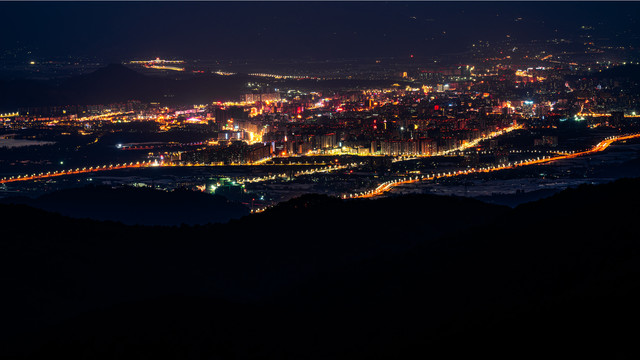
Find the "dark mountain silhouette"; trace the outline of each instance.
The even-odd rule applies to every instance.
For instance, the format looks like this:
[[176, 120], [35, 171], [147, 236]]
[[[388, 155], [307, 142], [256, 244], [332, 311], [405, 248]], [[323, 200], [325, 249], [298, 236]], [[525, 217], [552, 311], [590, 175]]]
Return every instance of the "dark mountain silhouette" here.
[[477, 196], [473, 198], [481, 201], [493, 204], [510, 206], [511, 208], [521, 204], [534, 201], [545, 198], [563, 190], [558, 188], [556, 189], [542, 189], [518, 193], [497, 194]]
[[178, 228], [132, 227], [113, 223], [71, 219], [18, 205], [0, 205], [3, 231], [21, 230], [14, 236], [2, 237], [0, 252], [4, 287], [3, 309], [5, 348], [8, 358], [40, 359], [61, 356], [68, 358], [217, 358], [221, 359], [294, 358], [314, 359], [359, 358], [456, 358], [486, 355], [496, 358], [584, 357], [589, 358], [637, 358], [637, 304], [640, 299], [640, 231], [635, 225], [637, 214], [627, 207], [640, 201], [640, 179], [623, 179], [610, 184], [583, 186], [511, 209], [462, 198], [420, 195], [348, 202], [317, 195], [293, 199], [270, 210], [225, 224]]
[[608, 78], [629, 80], [637, 82], [640, 81], [640, 65], [634, 65], [630, 64], [628, 65], [618, 66], [603, 70], [599, 72], [594, 72], [591, 76], [598, 78]]
[[146, 188], [137, 188], [129, 187], [113, 188], [106, 186], [89, 186], [81, 188], [66, 189], [43, 195], [35, 199], [23, 197], [0, 198], [0, 202], [7, 204], [23, 204], [72, 217], [116, 221], [131, 225], [160, 225], [173, 226], [185, 224], [190, 225], [227, 222], [231, 219], [238, 218], [249, 214], [249, 209], [241, 204], [231, 202], [222, 196], [183, 190], [168, 192]]
[[69, 98], [79, 99], [82, 103], [112, 103], [130, 100], [143, 100], [158, 99], [162, 97], [162, 91], [168, 88], [166, 79], [149, 77], [146, 76], [119, 64], [110, 64], [91, 73], [69, 78], [62, 81], [58, 89]]
[[581, 81], [581, 79], [611, 80], [618, 81], [625, 83], [625, 91], [631, 91], [636, 92], [638, 89], [638, 83], [640, 80], [640, 65], [630, 64], [625, 65], [615, 66], [611, 67], [611, 68], [588, 72], [578, 75], [568, 75], [566, 78], [571, 81]]
[[[214, 101], [239, 101], [242, 94], [247, 92], [246, 83], [254, 81], [269, 81], [264, 78], [258, 78], [242, 74], [227, 76], [211, 74], [192, 76], [183, 76], [179, 79], [144, 75], [121, 64], [110, 64], [91, 73], [68, 78], [49, 80], [30, 80], [26, 79], [0, 80], [0, 111], [14, 111], [20, 107], [101, 104], [124, 102], [131, 100], [137, 100], [145, 102], [159, 102], [163, 104], [178, 104], [191, 105], [197, 103], [210, 103]], [[388, 87], [395, 82], [391, 80], [374, 80], [352, 79], [306, 80], [282, 80], [273, 82], [276, 87], [285, 88], [316, 89], [334, 90], [343, 88]], [[402, 87], [410, 83], [401, 82]]]
[[246, 82], [246, 76], [229, 76], [207, 75], [182, 79], [175, 79], [163, 77], [146, 76], [119, 64], [112, 64], [88, 74], [63, 79], [47, 80], [25, 80], [21, 79], [7, 80], [0, 80], [0, 108], [15, 110], [19, 107], [34, 107], [41, 106], [102, 104], [138, 100], [146, 102], [159, 102], [167, 104], [184, 103], [188, 104], [201, 103], [208, 103], [213, 101], [238, 100], [244, 89]]

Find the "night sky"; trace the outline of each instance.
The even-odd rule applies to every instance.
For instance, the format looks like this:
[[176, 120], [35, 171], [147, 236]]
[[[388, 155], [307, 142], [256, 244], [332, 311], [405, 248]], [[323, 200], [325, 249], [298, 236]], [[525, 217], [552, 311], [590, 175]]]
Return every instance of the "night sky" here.
[[632, 17], [640, 12], [640, 2], [482, 2], [195, 2], [187, 3], [165, 2], [68, 2], [60, 3], [46, 2], [12, 3], [2, 2], [0, 8], [2, 14], [0, 46], [4, 50], [25, 46], [35, 50], [35, 55], [57, 57], [69, 55], [92, 56], [115, 61], [137, 58], [161, 57], [188, 58], [241, 58], [252, 59], [269, 58], [284, 59], [405, 56], [412, 54], [427, 56], [466, 50], [474, 41], [504, 39], [507, 33], [517, 40], [544, 39], [577, 35], [583, 25], [594, 26], [596, 34], [624, 44], [637, 43], [638, 21]]

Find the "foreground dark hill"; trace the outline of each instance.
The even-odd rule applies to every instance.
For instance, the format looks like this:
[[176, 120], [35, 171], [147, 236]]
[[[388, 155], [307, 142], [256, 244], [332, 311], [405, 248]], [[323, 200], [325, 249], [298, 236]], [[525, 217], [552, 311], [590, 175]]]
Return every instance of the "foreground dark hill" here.
[[[310, 276], [382, 254], [405, 251], [420, 242], [434, 240], [441, 235], [490, 220], [505, 212], [506, 208], [470, 200], [431, 196], [346, 203], [339, 199], [311, 195], [284, 203], [266, 212], [221, 224], [192, 227], [161, 227], [127, 226], [116, 223], [72, 219], [18, 205], [0, 205], [0, 219], [3, 232], [0, 253], [6, 284], [5, 290], [14, 295], [6, 299], [4, 321], [11, 329], [25, 331], [31, 326], [40, 327], [82, 312], [126, 301], [137, 301], [170, 294], [211, 296], [237, 301], [257, 301]], [[451, 214], [457, 211], [479, 215], [472, 220]], [[178, 216], [181, 209], [171, 211]]]
[[130, 225], [157, 225], [178, 226], [183, 224], [190, 225], [213, 223], [225, 223], [232, 219], [236, 219], [251, 213], [248, 208], [238, 203], [234, 203], [221, 196], [213, 195], [185, 190], [177, 190], [169, 192], [155, 190], [148, 188], [135, 188], [131, 187], [113, 188], [106, 186], [87, 186], [89, 187], [66, 189], [43, 195], [34, 199], [23, 197], [16, 197], [0, 199], [0, 203], [11, 204], [22, 204], [76, 218], [88, 218], [98, 220], [118, 221]]
[[[2, 264], [12, 270], [3, 282], [8, 294], [4, 308], [14, 312], [2, 315], [11, 330], [21, 327], [22, 337], [12, 342], [13, 354], [26, 354], [28, 358], [191, 358], [244, 359], [269, 358], [328, 359], [345, 358], [453, 358], [487, 356], [495, 358], [637, 358], [637, 304], [640, 299], [640, 230], [636, 227], [637, 213], [626, 206], [640, 201], [639, 179], [563, 191], [549, 198], [510, 209], [457, 198], [426, 196], [348, 202], [313, 196], [296, 199], [267, 212], [225, 225], [177, 229], [133, 228], [114, 224], [76, 221], [20, 207], [0, 207], [7, 231], [37, 220], [39, 228], [27, 227], [22, 237], [2, 239]], [[49, 240], [31, 238], [44, 232], [51, 234]], [[60, 235], [72, 227], [82, 231]]]
[[[422, 243], [404, 254], [373, 259], [312, 280], [275, 299], [272, 303], [305, 313], [311, 308], [315, 310], [303, 321], [312, 323], [319, 329], [332, 329], [310, 337], [320, 337], [356, 357], [373, 358], [409, 358], [432, 355], [457, 358], [487, 354], [499, 358], [581, 357], [590, 358], [636, 358], [640, 353], [634, 344], [639, 332], [634, 325], [640, 318], [636, 305], [640, 299], [640, 230], [636, 225], [638, 212], [633, 209], [640, 198], [639, 179], [596, 186], [583, 186], [563, 191], [549, 198], [522, 205], [493, 222], [440, 238], [434, 242]], [[294, 319], [291, 328], [301, 328], [303, 323]], [[331, 325], [344, 320], [338, 329]]]

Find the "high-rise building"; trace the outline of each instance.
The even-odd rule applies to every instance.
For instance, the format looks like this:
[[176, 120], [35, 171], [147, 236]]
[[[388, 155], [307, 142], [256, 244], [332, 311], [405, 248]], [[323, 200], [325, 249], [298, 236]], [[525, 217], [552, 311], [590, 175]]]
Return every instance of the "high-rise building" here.
[[331, 149], [336, 147], [337, 139], [336, 134], [334, 133], [330, 133], [328, 134], [322, 135], [318, 137], [316, 141], [317, 141], [316, 147], [323, 149]]
[[281, 100], [281, 96], [279, 92], [273, 92], [269, 93], [254, 93], [244, 94], [242, 99], [246, 102], [254, 102], [279, 101]]

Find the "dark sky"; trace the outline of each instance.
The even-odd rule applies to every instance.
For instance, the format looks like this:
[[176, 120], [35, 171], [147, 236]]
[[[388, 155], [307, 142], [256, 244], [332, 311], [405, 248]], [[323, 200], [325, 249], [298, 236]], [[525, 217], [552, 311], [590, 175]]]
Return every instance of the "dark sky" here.
[[640, 3], [636, 2], [297, 2], [64, 2], [42, 2], [16, 3], [1, 2], [0, 7], [2, 18], [0, 25], [0, 46], [4, 49], [15, 48], [17, 43], [38, 48], [36, 54], [42, 57], [72, 55], [96, 56], [114, 61], [145, 57], [226, 58], [331, 58], [373, 56], [405, 56], [412, 53], [425, 56], [446, 52], [464, 51], [473, 41], [499, 39], [508, 34], [518, 39], [563, 37], [578, 33], [581, 25], [594, 26], [598, 34], [625, 42], [630, 33], [639, 33], [638, 22], [632, 17], [640, 13]]

